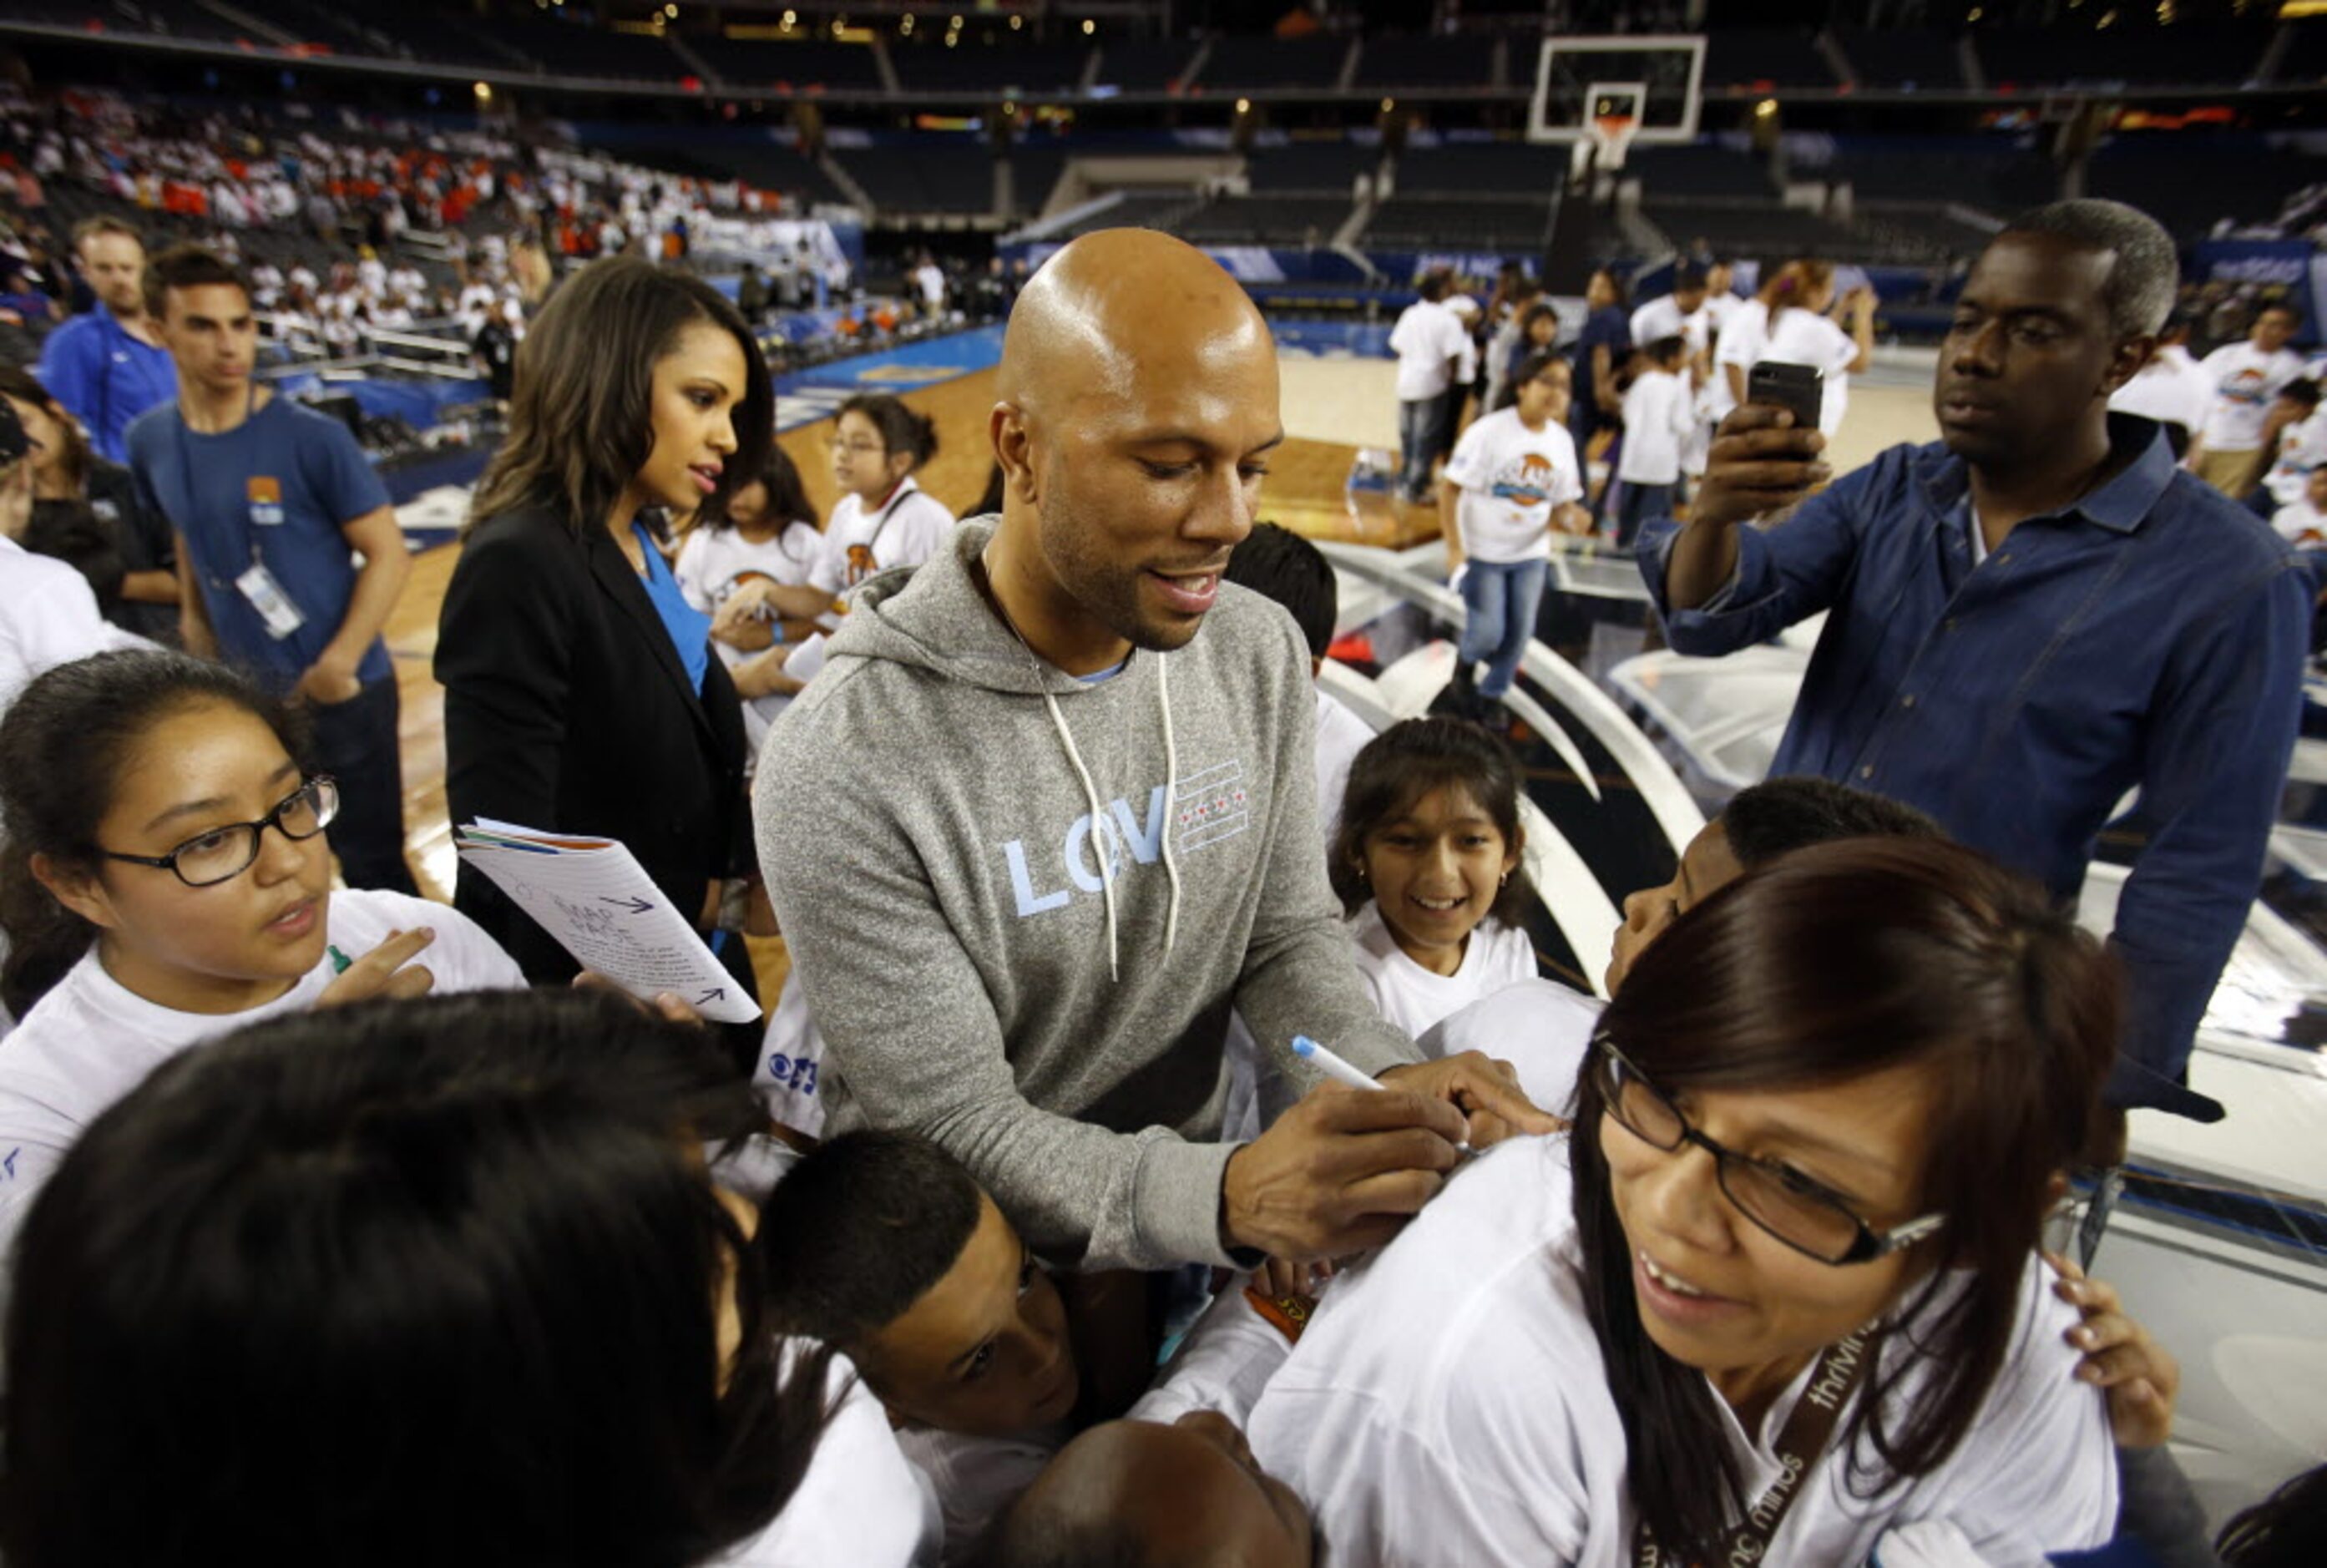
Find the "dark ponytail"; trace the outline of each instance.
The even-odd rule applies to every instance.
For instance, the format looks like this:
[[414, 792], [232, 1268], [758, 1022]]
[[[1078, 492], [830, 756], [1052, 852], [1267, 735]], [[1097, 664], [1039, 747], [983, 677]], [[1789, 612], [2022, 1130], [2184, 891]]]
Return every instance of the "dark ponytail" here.
[[879, 431], [887, 454], [905, 453], [911, 458], [913, 472], [926, 465], [937, 454], [939, 444], [934, 417], [915, 412], [899, 398], [891, 394], [861, 394], [846, 400], [837, 414], [857, 413]]
[[133, 748], [159, 720], [191, 705], [210, 702], [248, 713], [268, 724], [295, 758], [302, 749], [291, 716], [238, 674], [175, 651], [112, 651], [54, 667], [25, 686], [0, 721], [0, 926], [9, 949], [0, 967], [0, 1003], [19, 1019], [86, 954], [97, 933], [64, 906], [32, 874], [31, 861], [38, 854], [62, 867], [93, 873], [97, 827], [112, 803], [115, 781]]

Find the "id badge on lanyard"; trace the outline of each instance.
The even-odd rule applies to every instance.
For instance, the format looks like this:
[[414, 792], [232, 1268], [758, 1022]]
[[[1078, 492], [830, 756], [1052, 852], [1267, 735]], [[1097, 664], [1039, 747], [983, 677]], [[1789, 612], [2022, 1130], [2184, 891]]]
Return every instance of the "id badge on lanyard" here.
[[279, 481], [272, 477], [254, 475], [246, 481], [248, 519], [251, 527], [251, 565], [233, 580], [233, 585], [259, 616], [269, 637], [279, 642], [301, 630], [306, 620], [263, 560], [258, 541], [258, 529], [279, 526], [285, 520]]

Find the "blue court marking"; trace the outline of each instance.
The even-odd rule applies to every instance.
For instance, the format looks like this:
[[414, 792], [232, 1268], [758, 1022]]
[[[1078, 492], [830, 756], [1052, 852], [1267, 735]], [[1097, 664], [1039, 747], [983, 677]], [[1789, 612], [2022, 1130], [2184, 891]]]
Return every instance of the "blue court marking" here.
[[1004, 328], [994, 324], [787, 374], [778, 378], [778, 430], [788, 431], [830, 416], [848, 397], [865, 393], [907, 393], [949, 381], [999, 365]]
[[1270, 326], [1281, 356], [1320, 359], [1391, 358], [1388, 343], [1392, 322], [1271, 322]]

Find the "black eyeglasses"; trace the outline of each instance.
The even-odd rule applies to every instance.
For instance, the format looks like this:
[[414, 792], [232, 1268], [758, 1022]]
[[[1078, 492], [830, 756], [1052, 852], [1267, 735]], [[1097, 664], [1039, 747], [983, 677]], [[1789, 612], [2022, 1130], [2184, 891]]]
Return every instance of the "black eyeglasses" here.
[[97, 853], [109, 860], [169, 870], [189, 887], [206, 887], [228, 881], [242, 873], [257, 859], [261, 833], [271, 826], [293, 841], [307, 840], [322, 832], [336, 817], [341, 800], [335, 780], [326, 775], [311, 778], [261, 820], [217, 827], [183, 843], [165, 855], [154, 857], [128, 854], [98, 848]]
[[1594, 1038], [1600, 1087], [1607, 1113], [1624, 1129], [1662, 1153], [1676, 1153], [1693, 1143], [1715, 1157], [1718, 1184], [1727, 1199], [1757, 1226], [1790, 1247], [1823, 1263], [1839, 1266], [1877, 1260], [1933, 1234], [1946, 1222], [1943, 1214], [1928, 1214], [1882, 1232], [1871, 1228], [1836, 1197], [1785, 1165], [1736, 1153], [1691, 1126], [1676, 1105], [1644, 1076], [1604, 1034]]

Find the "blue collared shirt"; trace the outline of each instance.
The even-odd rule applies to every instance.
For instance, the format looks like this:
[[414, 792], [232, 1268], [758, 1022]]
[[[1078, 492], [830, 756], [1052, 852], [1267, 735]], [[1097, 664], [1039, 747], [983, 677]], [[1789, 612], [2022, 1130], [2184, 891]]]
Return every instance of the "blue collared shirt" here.
[[1677, 526], [1663, 521], [1643, 531], [1639, 559], [1676, 651], [1715, 656], [1753, 644], [1819, 611], [1830, 611], [1771, 775], [1817, 774], [1910, 803], [1933, 815], [1954, 836], [2073, 898], [2102, 828], [2136, 785], [2151, 834], [2123, 893], [2113, 938], [2128, 974], [2127, 1029], [2108, 1098], [2213, 1120], [2220, 1106], [2179, 1087], [2197, 1026], [2255, 897], [2298, 724], [2313, 593], [2291, 551], [2260, 520], [2176, 467], [2154, 423], [2113, 415], [2112, 442], [2140, 455], [2066, 509], [2021, 522], [1984, 562], [1972, 562], [1967, 466], [1939, 444], [1894, 447], [1769, 527], [1740, 527], [1737, 577], [1702, 610], [1671, 611], [1663, 570]]
[[46, 391], [83, 425], [94, 451], [109, 462], [126, 464], [126, 431], [143, 412], [176, 397], [174, 362], [164, 350], [139, 340], [123, 328], [103, 304], [57, 327], [45, 342], [36, 375]]

